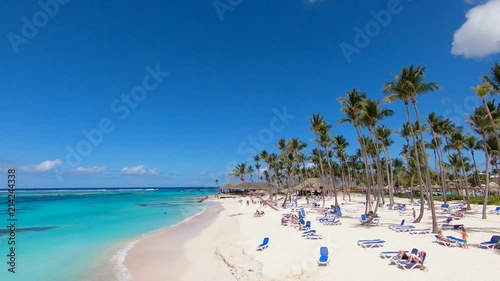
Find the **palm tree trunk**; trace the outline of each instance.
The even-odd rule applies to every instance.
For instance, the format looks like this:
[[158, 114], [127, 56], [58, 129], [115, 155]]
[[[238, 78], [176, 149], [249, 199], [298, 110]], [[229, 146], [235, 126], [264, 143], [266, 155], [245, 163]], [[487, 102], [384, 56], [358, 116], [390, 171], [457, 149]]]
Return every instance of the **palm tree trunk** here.
[[419, 155], [415, 135], [413, 130], [413, 126], [407, 101], [404, 102], [405, 105], [405, 109], [407, 114], [408, 123], [410, 130], [411, 138], [412, 136], [413, 147], [417, 169], [417, 175], [420, 187], [420, 199], [421, 197], [420, 211], [418, 216], [415, 220], [414, 223], [418, 223], [422, 220], [424, 212], [425, 206], [424, 191], [422, 174], [421, 171]]
[[467, 174], [465, 168], [465, 164], [462, 157], [461, 152], [459, 149], [457, 149], [459, 158], [461, 162], [462, 170], [464, 181], [464, 187], [466, 192], [467, 210], [471, 210], [470, 201], [470, 197], [468, 185], [467, 180]]
[[481, 136], [483, 139], [483, 141], [486, 163], [485, 162], [486, 168], [486, 172], [485, 170], [486, 178], [486, 185], [484, 191], [484, 198], [482, 214], [482, 219], [487, 219], [487, 214], [486, 212], [488, 199], [489, 193], [489, 158], [488, 147], [486, 137], [483, 133]]
[[[433, 233], [437, 233], [439, 231], [438, 227], [436, 214], [435, 212], [434, 201], [432, 192], [432, 188], [430, 182], [430, 173], [428, 155], [425, 149], [425, 145], [424, 140], [423, 131], [421, 128], [420, 133], [421, 139], [420, 138], [420, 143], [422, 148], [422, 152], [424, 156], [424, 159], [426, 167], [426, 177], [428, 193], [429, 208], [431, 209], [432, 222], [433, 226]], [[421, 127], [422, 128], [418, 109], [416, 105], [416, 101], [412, 102], [416, 115], [417, 123], [420, 129]]]
[[368, 210], [371, 209], [371, 205], [369, 204], [369, 200], [371, 188], [371, 183], [372, 185], [370, 174], [370, 167], [368, 161], [368, 155], [366, 149], [366, 145], [364, 139], [364, 137], [362, 137], [362, 133], [359, 128], [356, 125], [355, 127], [358, 137], [358, 141], [360, 142], [363, 158], [365, 170], [366, 183], [367, 187], [366, 194], [366, 198], [365, 213], [368, 213]]

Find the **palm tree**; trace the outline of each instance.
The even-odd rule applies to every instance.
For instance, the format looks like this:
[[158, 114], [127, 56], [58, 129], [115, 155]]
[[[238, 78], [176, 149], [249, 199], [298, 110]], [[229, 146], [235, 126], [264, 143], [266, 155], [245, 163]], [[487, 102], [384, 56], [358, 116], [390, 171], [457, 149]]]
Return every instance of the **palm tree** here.
[[460, 161], [460, 166], [462, 169], [464, 188], [466, 192], [467, 209], [471, 211], [470, 201], [470, 197], [467, 179], [467, 174], [465, 168], [464, 158], [461, 151], [465, 148], [465, 138], [460, 127], [457, 127], [449, 136], [449, 144], [445, 146], [445, 150], [455, 149], [457, 153], [458, 161]]
[[[417, 123], [420, 128], [420, 118], [418, 109], [416, 103], [417, 96], [440, 89], [439, 85], [433, 82], [424, 82], [425, 68], [419, 66], [415, 67], [411, 66], [409, 68], [403, 67], [401, 71], [401, 75], [394, 75], [394, 81], [385, 83], [384, 92], [387, 94], [386, 101], [391, 102], [398, 99], [403, 101], [407, 115], [408, 121], [411, 124], [411, 118], [408, 106], [409, 101], [413, 104]], [[433, 225], [433, 233], [437, 233], [438, 229], [432, 193], [430, 185], [430, 173], [429, 169], [426, 169], [426, 179], [428, 190], [428, 197], [432, 215]], [[414, 152], [417, 163], [417, 172], [420, 186], [423, 187], [423, 180], [422, 176], [418, 150], [415, 136], [412, 136], [414, 148]], [[420, 148], [425, 157], [425, 166], [428, 167], [428, 157], [425, 148], [423, 133], [421, 130], [420, 135]], [[424, 200], [421, 200], [421, 205], [419, 217], [414, 221], [419, 223], [423, 216]], [[412, 125], [409, 130], [413, 131]], [[421, 194], [424, 192], [422, 187]]]
[[497, 61], [491, 69], [491, 77], [485, 76], [483, 76], [483, 80], [490, 85], [495, 92], [500, 93], [500, 65]]
[[249, 169], [252, 169], [251, 166], [247, 166], [247, 164], [246, 162], [234, 165], [233, 166], [233, 171], [228, 175], [231, 177], [239, 177], [242, 183], [244, 181], [245, 177], [249, 172]]
[[[322, 135], [326, 135], [331, 127], [331, 125], [328, 125], [325, 120], [324, 117], [319, 114], [313, 114], [313, 115], [309, 120], [311, 124], [311, 128], [310, 128], [314, 133], [316, 137], [316, 141], [317, 145], [318, 148], [321, 144], [320, 139]], [[323, 158], [321, 154], [321, 150], [317, 149], [316, 151], [318, 154], [320, 171], [321, 179], [324, 180], [325, 175], [323, 165]], [[322, 191], [322, 198], [323, 202], [322, 206], [324, 209], [325, 205], [325, 200], [324, 191]]]
[[478, 185], [480, 185], [479, 174], [477, 166], [477, 164], [475, 156], [475, 150], [480, 150], [481, 148], [480, 144], [479, 143], [475, 137], [471, 135], [466, 135], [465, 138], [465, 148], [470, 151], [471, 157], [472, 158], [474, 171], [473, 176], [473, 182], [474, 182]]
[[[345, 201], [346, 187], [347, 183], [347, 190], [350, 190], [350, 186], [351, 186], [350, 182], [351, 176], [349, 167], [347, 167], [347, 155], [345, 150], [349, 145], [349, 143], [344, 136], [340, 135], [335, 135], [332, 139], [335, 151], [337, 152], [337, 158], [339, 159], [342, 177], [343, 199]], [[350, 203], [351, 200], [350, 191], [348, 197]], [[347, 174], [347, 180], [346, 177], [346, 172]]]
[[428, 123], [430, 131], [431, 131], [431, 135], [433, 139], [430, 146], [435, 152], [435, 160], [439, 165], [435, 165], [436, 170], [439, 166], [440, 184], [444, 203], [448, 202], [447, 201], [447, 194], [446, 196], [447, 189], [446, 185], [445, 174], [443, 165], [444, 163], [441, 146], [442, 142], [441, 135], [444, 134], [444, 130], [449, 121], [449, 120], [445, 121], [442, 116], [437, 116], [436, 112], [431, 112], [426, 119]]
[[486, 137], [487, 131], [491, 124], [486, 116], [486, 110], [483, 106], [475, 108], [473, 115], [468, 117], [467, 122], [476, 133], [481, 136], [483, 148], [485, 156], [485, 162], [486, 170], [485, 168], [486, 180], [486, 184], [484, 192], [484, 198], [482, 214], [482, 219], [487, 219], [486, 210], [489, 192], [489, 154], [488, 143]]
[[[474, 88], [472, 88], [478, 98], [481, 99], [483, 107], [486, 109], [486, 112], [490, 122], [491, 122], [491, 127], [494, 132], [495, 132], [494, 135], [498, 144], [500, 145], [500, 137], [498, 133], [498, 127], [494, 119], [489, 107], [486, 102], [485, 97], [491, 92], [495, 90], [491, 83], [484, 83]], [[498, 66], [498, 64], [495, 65]]]
[[338, 99], [342, 107], [341, 110], [346, 116], [338, 121], [339, 124], [347, 122], [352, 124], [356, 132], [358, 140], [360, 144], [361, 149], [361, 153], [363, 157], [364, 169], [365, 177], [365, 181], [367, 188], [366, 193], [366, 197], [367, 203], [365, 209], [365, 213], [370, 209], [372, 205], [368, 204], [370, 191], [372, 184], [369, 165], [368, 161], [368, 157], [366, 145], [364, 141], [365, 139], [361, 127], [361, 113], [367, 98], [366, 93], [362, 92], [356, 88], [351, 91], [346, 91], [346, 97], [339, 97]]
[[261, 167], [259, 163], [260, 159], [259, 155], [255, 155], [254, 154], [253, 159], [255, 162], [255, 167], [257, 171], [258, 181], [259, 183], [260, 181], [260, 169]]
[[380, 142], [386, 158], [386, 163], [387, 182], [389, 190], [389, 198], [391, 206], [394, 204], [393, 191], [394, 186], [394, 182], [393, 178], [394, 178], [393, 172], [391, 168], [392, 167], [392, 163], [390, 155], [388, 149], [389, 146], [395, 142], [390, 138], [392, 131], [389, 127], [385, 126], [380, 126], [376, 128], [375, 134], [377, 138]]
[[378, 192], [377, 200], [374, 212], [374, 216], [375, 215], [380, 202], [380, 198], [382, 193], [383, 185], [382, 180], [383, 180], [381, 163], [380, 158], [380, 153], [379, 142], [376, 136], [375, 130], [377, 123], [384, 119], [386, 117], [391, 116], [395, 113], [393, 111], [388, 109], [384, 109], [380, 107], [380, 101], [378, 101], [367, 99], [364, 105], [362, 113], [362, 124], [366, 126], [371, 136], [374, 150], [374, 160], [376, 169]]

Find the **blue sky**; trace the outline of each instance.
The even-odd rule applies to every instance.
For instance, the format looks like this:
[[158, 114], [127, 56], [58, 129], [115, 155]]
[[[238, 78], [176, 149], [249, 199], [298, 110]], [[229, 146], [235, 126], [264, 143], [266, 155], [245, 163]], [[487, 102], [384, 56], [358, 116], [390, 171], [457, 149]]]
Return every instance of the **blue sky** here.
[[[4, 97], [0, 105], [2, 133], [0, 139], [0, 168], [14, 167], [18, 169], [18, 187], [176, 186], [213, 186], [215, 177], [224, 184], [229, 166], [251, 158], [249, 137], [257, 139], [257, 147], [272, 150], [278, 138], [298, 137], [312, 145], [307, 117], [315, 113], [322, 113], [330, 123], [336, 123], [341, 116], [337, 99], [351, 88], [361, 88], [372, 98], [383, 98], [382, 87], [402, 66], [423, 65], [427, 67], [427, 80], [438, 82], [444, 89], [421, 99], [418, 103], [423, 114], [436, 111], [463, 124], [464, 114], [477, 104], [470, 87], [480, 83], [480, 79], [499, 58], [496, 42], [500, 37], [497, 13], [499, 0], [481, 1], [378, 1], [302, 0], [278, 1], [202, 1], [186, 0], [156, 1], [53, 1], [40, 2], [8, 1], [0, 4], [1, 40], [0, 90]], [[356, 28], [364, 30], [381, 10], [392, 15], [378, 30], [373, 29], [366, 45], [355, 44]], [[397, 129], [406, 118], [401, 104], [390, 104], [396, 115], [384, 123]], [[353, 129], [348, 125], [334, 125], [333, 134], [344, 134], [354, 146]], [[347, 59], [340, 47], [342, 43], [361, 48]], [[83, 133], [93, 131], [93, 143]], [[138, 100], [126, 101], [134, 93]], [[479, 17], [484, 20], [478, 24], [472, 20]], [[395, 146], [393, 154], [397, 154], [400, 148]], [[467, 22], [465, 14], [472, 9]]]

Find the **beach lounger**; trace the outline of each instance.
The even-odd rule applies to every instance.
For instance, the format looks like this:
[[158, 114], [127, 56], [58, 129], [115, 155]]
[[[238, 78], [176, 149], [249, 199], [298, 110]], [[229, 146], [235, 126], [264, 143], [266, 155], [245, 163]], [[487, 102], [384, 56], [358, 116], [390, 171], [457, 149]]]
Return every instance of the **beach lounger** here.
[[[396, 252], [396, 254], [391, 257], [390, 256], [390, 260], [389, 265], [394, 265], [400, 262], [401, 261], [408, 261], [405, 259], [401, 259], [396, 255], [400, 252]], [[416, 255], [418, 254], [418, 250], [417, 248], [413, 248], [411, 251], [411, 254]], [[409, 251], [404, 251], [408, 256]]]
[[400, 216], [412, 216], [413, 214], [413, 212], [411, 211], [398, 211]]
[[421, 256], [422, 262], [415, 262], [407, 263], [406, 261], [400, 260], [397, 264], [398, 267], [402, 269], [411, 269], [420, 268], [420, 269], [424, 268], [423, 263], [425, 262], [426, 256], [426, 252], [423, 251], [419, 252], [419, 254], [420, 258]]
[[435, 235], [436, 240], [434, 241], [437, 243], [441, 245], [443, 245], [449, 247], [455, 247], [459, 245], [453, 240], [449, 241], [445, 241], [438, 238], [438, 235]]
[[490, 211], [491, 214], [495, 214], [499, 215], [500, 213], [500, 206], [497, 207], [493, 210]]
[[304, 236], [305, 238], [309, 240], [314, 240], [321, 239], [324, 237], [321, 234], [314, 233]]
[[361, 247], [366, 248], [383, 247], [383, 246], [385, 242], [384, 240], [381, 240], [377, 241], [366, 242], [359, 244]]
[[376, 217], [374, 217], [371, 222], [368, 223], [368, 222], [363, 225], [367, 226], [377, 226], [379, 225], [380, 217], [378, 216]]
[[456, 242], [458, 247], [464, 247], [466, 245], [466, 241], [462, 239], [452, 236], [445, 236], [449, 239]]
[[395, 227], [399, 227], [404, 226], [405, 220], [406, 219], [403, 219], [400, 224], [393, 224], [389, 225], [390, 230], [391, 229]]
[[335, 218], [331, 218], [333, 219], [319, 221], [323, 224], [326, 225], [339, 225], [341, 224], [340, 220], [339, 220]]
[[304, 231], [302, 234], [303, 237], [308, 235], [315, 234], [316, 232], [316, 230], [307, 230], [309, 231]]
[[321, 265], [328, 265], [329, 263], [329, 257], [328, 248], [326, 247], [321, 247], [320, 250], [320, 256], [318, 262], [318, 266]]
[[[390, 259], [398, 255], [399, 251], [384, 251], [379, 254], [380, 257], [384, 259]], [[408, 251], [406, 251], [404, 252], [408, 253]]]
[[303, 225], [302, 230], [305, 231], [310, 230], [311, 228], [311, 223], [312, 222], [308, 221], [304, 224], [306, 225]]
[[360, 220], [361, 224], [365, 224], [368, 220], [365, 214], [363, 214], [360, 216]]
[[300, 208], [300, 214], [303, 218], [307, 216], [306, 215], [304, 208]]
[[428, 234], [432, 232], [432, 229], [428, 228], [413, 228], [409, 230], [409, 233], [412, 234]]
[[500, 244], [500, 236], [496, 235], [493, 235], [490, 240], [490, 241], [483, 242], [478, 244], [478, 247], [483, 248], [492, 249], [496, 247], [496, 246]]
[[384, 241], [381, 239], [371, 239], [367, 240], [358, 240], [357, 243], [359, 245], [363, 243], [369, 242]]
[[415, 226], [411, 225], [406, 225], [408, 226], [396, 227], [392, 229], [392, 230], [396, 232], [409, 232], [410, 230], [415, 228]]
[[266, 237], [263, 239], [263, 243], [257, 246], [257, 250], [259, 251], [260, 249], [261, 251], [267, 248], [268, 247], [269, 239], [270, 238]]

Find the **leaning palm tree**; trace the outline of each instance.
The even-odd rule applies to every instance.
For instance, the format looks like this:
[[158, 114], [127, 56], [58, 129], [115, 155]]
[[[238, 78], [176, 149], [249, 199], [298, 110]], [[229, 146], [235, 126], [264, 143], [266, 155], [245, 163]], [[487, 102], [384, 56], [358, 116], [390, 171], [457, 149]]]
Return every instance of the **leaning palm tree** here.
[[[387, 94], [386, 101], [391, 102], [395, 100], [399, 100], [403, 101], [407, 115], [408, 121], [411, 124], [411, 118], [409, 110], [409, 102], [411, 102], [415, 112], [417, 124], [420, 126], [420, 119], [416, 98], [420, 95], [437, 90], [441, 87], [433, 82], [424, 82], [425, 68], [420, 66], [415, 67], [411, 66], [407, 68], [403, 67], [400, 75], [394, 75], [394, 81], [385, 83], [384, 92]], [[416, 139], [412, 132], [412, 137], [414, 148], [414, 152], [417, 163], [417, 172], [420, 186], [423, 187], [423, 181], [418, 149], [419, 151], [419, 148], [424, 156], [425, 167], [428, 167], [428, 157], [425, 148], [423, 133], [421, 130], [420, 135], [420, 144], [417, 144]], [[432, 193], [430, 186], [430, 169], [426, 168], [426, 180], [428, 197], [432, 215], [433, 225], [433, 232], [437, 233], [438, 229]], [[422, 199], [419, 217], [414, 222], [420, 222], [423, 216], [424, 203]], [[409, 130], [413, 131], [412, 125]]]
[[487, 139], [487, 132], [491, 124], [486, 116], [486, 110], [483, 106], [475, 108], [474, 114], [468, 117], [467, 122], [470, 126], [477, 134], [481, 136], [482, 140], [481, 143], [482, 143], [485, 156], [485, 164], [486, 184], [484, 192], [484, 198], [482, 214], [482, 219], [486, 219], [487, 215], [486, 210], [489, 192], [489, 149]]
[[249, 172], [249, 167], [246, 162], [234, 165], [233, 166], [233, 171], [228, 175], [231, 177], [239, 177], [242, 183], [245, 179], [245, 177]]
[[366, 187], [367, 187], [366, 193], [366, 197], [367, 203], [365, 206], [365, 213], [372, 207], [368, 202], [370, 191], [372, 184], [370, 172], [368, 155], [364, 137], [361, 126], [362, 126], [361, 115], [365, 103], [367, 98], [366, 93], [362, 92], [358, 89], [354, 89], [346, 92], [346, 97], [339, 97], [338, 100], [342, 106], [341, 111], [346, 115], [338, 121], [339, 124], [348, 122], [352, 124], [356, 132], [357, 138], [361, 148], [361, 153], [363, 158], [365, 178]]
[[386, 117], [392, 116], [395, 113], [391, 110], [382, 108], [380, 106], [381, 101], [377, 101], [369, 99], [367, 99], [363, 108], [361, 119], [364, 126], [368, 129], [373, 145], [373, 153], [376, 170], [377, 180], [378, 193], [377, 200], [374, 212], [374, 216], [375, 215], [379, 205], [383, 187], [383, 179], [382, 172], [383, 170], [381, 166], [379, 141], [377, 139], [375, 129], [378, 123]]
[[486, 109], [487, 117], [489, 118], [491, 129], [495, 132], [496, 132], [494, 135], [497, 142], [500, 146], [500, 137], [498, 133], [498, 127], [495, 120], [494, 119], [489, 107], [485, 99], [486, 97], [489, 93], [494, 91], [494, 87], [489, 83], [484, 83], [474, 88], [472, 88], [478, 98], [481, 99], [483, 107]]

